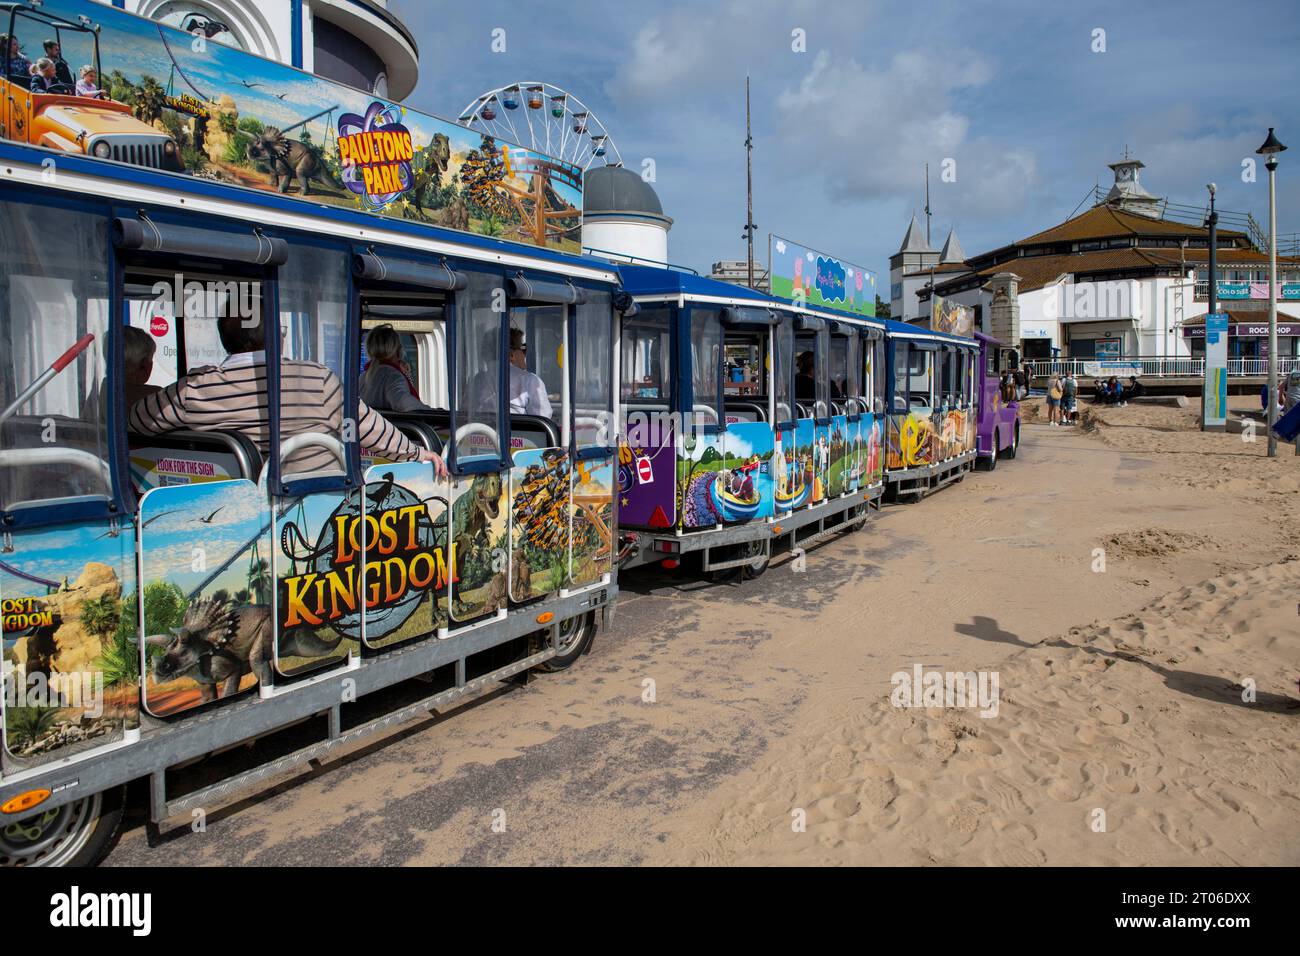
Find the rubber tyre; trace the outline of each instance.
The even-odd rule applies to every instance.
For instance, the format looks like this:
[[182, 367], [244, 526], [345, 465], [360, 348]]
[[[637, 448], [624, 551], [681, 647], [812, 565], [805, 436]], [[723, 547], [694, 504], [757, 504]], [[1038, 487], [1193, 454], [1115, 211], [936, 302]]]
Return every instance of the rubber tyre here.
[[1020, 440], [1020, 428], [1017, 422], [1015, 429], [1014, 437], [1012, 446], [1003, 452], [1003, 457], [1008, 460], [1015, 459], [1017, 454]]
[[992, 437], [991, 448], [991, 453], [988, 457], [984, 459], [985, 470], [991, 472], [997, 469], [999, 454], [999, 435], [996, 428]]
[[596, 612], [591, 611], [584, 614], [575, 616], [559, 624], [560, 633], [559, 637], [560, 653], [537, 666], [537, 670], [548, 673], [563, 671], [574, 665], [580, 657], [590, 649], [597, 629]]
[[[45, 822], [48, 830], [64, 829], [56, 838], [38, 840], [40, 846], [27, 853], [12, 842], [8, 830], [25, 821], [16, 821], [7, 825], [5, 833], [0, 838], [0, 866], [16, 867], [23, 866], [89, 867], [97, 865], [110, 851], [120, 830], [125, 810], [126, 786], [121, 786], [81, 799], [49, 813], [57, 814]], [[30, 821], [43, 815], [39, 811], [25, 820]]]

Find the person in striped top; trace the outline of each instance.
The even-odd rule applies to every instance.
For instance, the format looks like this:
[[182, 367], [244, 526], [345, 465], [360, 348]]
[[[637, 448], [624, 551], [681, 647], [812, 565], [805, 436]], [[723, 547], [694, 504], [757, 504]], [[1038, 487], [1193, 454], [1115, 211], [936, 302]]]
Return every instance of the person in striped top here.
[[[270, 449], [268, 399], [263, 329], [260, 321], [250, 326], [237, 314], [218, 319], [218, 335], [229, 356], [220, 365], [196, 368], [178, 381], [134, 403], [128, 416], [130, 431], [155, 435], [178, 429], [237, 431], [253, 441], [265, 459]], [[342, 382], [326, 367], [313, 362], [282, 360], [280, 382], [280, 440], [313, 432], [339, 440], [344, 419]], [[392, 423], [360, 401], [355, 433], [363, 451], [394, 461], [423, 461], [432, 463], [440, 480], [448, 474], [440, 455], [417, 447]], [[305, 445], [283, 463], [285, 476], [339, 470], [340, 464], [331, 451], [319, 445]]]

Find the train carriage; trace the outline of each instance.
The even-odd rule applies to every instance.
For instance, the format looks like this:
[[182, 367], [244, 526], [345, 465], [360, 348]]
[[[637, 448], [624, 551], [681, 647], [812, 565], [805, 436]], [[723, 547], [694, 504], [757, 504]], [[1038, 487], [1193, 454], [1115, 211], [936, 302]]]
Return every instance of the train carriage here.
[[[104, 848], [127, 781], [148, 778], [153, 822], [162, 821], [409, 717], [530, 670], [566, 667], [585, 651], [616, 596], [614, 384], [617, 273], [602, 261], [82, 157], [62, 156], [52, 177], [38, 148], [0, 143], [0, 390], [0, 595], [4, 608], [4, 734], [0, 757], [1, 807], [0, 863], [82, 863]], [[366, 415], [358, 397], [364, 331], [387, 322], [400, 332], [426, 410]], [[317, 718], [322, 735], [277, 760], [178, 796], [168, 790], [170, 767]], [[514, 413], [506, 400], [519, 332], [552, 410], [546, 415]], [[428, 681], [424, 697], [353, 726], [348, 704], [415, 677]], [[141, 335], [157, 346], [144, 382], [128, 352]], [[442, 453], [450, 473], [443, 478], [429, 453]]]
[[961, 478], [974, 466], [979, 409], [977, 382], [979, 342], [898, 322], [887, 322], [887, 360], [886, 374], [889, 414], [885, 477], [892, 496], [920, 496]]
[[999, 460], [1015, 458], [1019, 449], [1020, 439], [1019, 403], [1014, 384], [1004, 387], [1002, 383], [1003, 376], [1015, 371], [1019, 365], [1019, 353], [993, 337], [976, 332], [975, 337], [979, 345], [978, 378], [979, 422], [977, 432], [977, 453], [980, 460], [989, 471], [995, 469]]
[[883, 491], [884, 328], [882, 323], [787, 301], [676, 269], [621, 264], [622, 285], [637, 311], [623, 316], [620, 332], [621, 412], [624, 417], [618, 493], [627, 567], [659, 561], [673, 568], [683, 555], [698, 551], [704, 571], [715, 576], [757, 575], [767, 568], [775, 541], [801, 547], [862, 524]]

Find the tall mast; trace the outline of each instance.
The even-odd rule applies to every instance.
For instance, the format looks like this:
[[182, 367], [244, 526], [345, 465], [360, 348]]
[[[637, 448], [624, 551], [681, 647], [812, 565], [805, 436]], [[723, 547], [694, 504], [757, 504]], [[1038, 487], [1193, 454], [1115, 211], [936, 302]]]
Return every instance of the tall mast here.
[[746, 234], [748, 246], [747, 258], [748, 276], [747, 286], [754, 289], [754, 261], [753, 246], [755, 225], [752, 221], [752, 144], [750, 106], [750, 79], [747, 74], [746, 81], [746, 137], [747, 195]]

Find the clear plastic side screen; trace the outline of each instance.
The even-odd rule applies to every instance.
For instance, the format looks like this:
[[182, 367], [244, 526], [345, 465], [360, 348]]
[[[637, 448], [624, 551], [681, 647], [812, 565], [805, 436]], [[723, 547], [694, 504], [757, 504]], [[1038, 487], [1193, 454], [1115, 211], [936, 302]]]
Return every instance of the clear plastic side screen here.
[[356, 421], [343, 413], [343, 380], [360, 370], [343, 368], [347, 352], [346, 321], [350, 293], [348, 256], [344, 250], [296, 247], [279, 273], [279, 333], [281, 337], [280, 395], [280, 437], [282, 443], [297, 435], [309, 443], [282, 458], [281, 473], [286, 480], [312, 475], [343, 474], [347, 465], [340, 455], [343, 442], [355, 440]]
[[[83, 213], [14, 202], [1, 203], [0, 256], [6, 267], [0, 278], [0, 412], [5, 416], [0, 425], [0, 507], [87, 496], [104, 497], [111, 493], [107, 453], [107, 357], [108, 293], [106, 224]], [[53, 372], [50, 366], [81, 342], [82, 348], [61, 371]]]
[[503, 362], [501, 339], [502, 325], [505, 320], [505, 291], [502, 277], [497, 274], [470, 272], [469, 288], [456, 295], [456, 418], [457, 432], [454, 437], [457, 459], [462, 465], [502, 457], [500, 419], [503, 402], [500, 385]]
[[573, 390], [574, 443], [579, 450], [589, 447], [614, 445], [615, 426], [611, 420], [613, 389], [613, 318], [610, 293], [588, 291], [587, 300], [575, 307], [576, 340], [572, 346], [575, 365], [575, 378]]
[[702, 426], [718, 426], [722, 421], [717, 399], [722, 361], [722, 336], [719, 309], [692, 308], [690, 315], [693, 407], [687, 410], [693, 421]]

